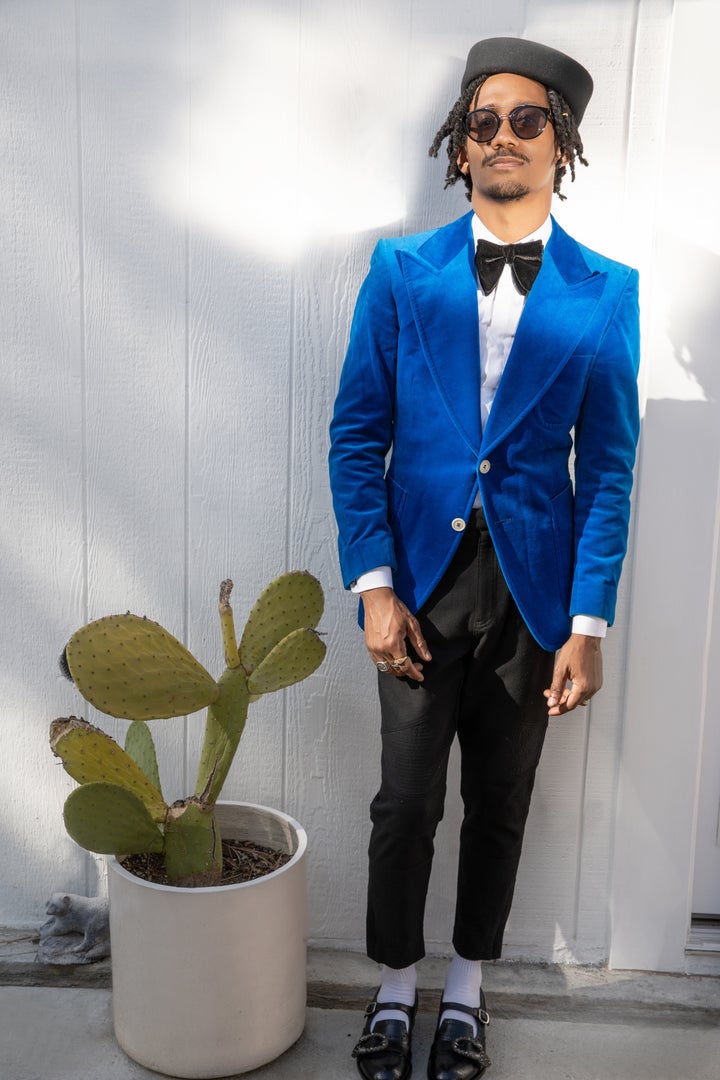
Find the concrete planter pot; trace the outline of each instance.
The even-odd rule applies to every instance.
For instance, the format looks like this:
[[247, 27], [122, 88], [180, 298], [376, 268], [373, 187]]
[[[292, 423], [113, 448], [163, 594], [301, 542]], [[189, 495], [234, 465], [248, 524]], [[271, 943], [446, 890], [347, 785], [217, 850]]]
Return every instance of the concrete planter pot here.
[[254, 1069], [278, 1057], [298, 1039], [304, 1029], [306, 997], [306, 832], [295, 820], [278, 811], [246, 803], [220, 803], [217, 808], [221, 834], [284, 850], [293, 857], [283, 867], [257, 880], [236, 885], [193, 889], [147, 883], [124, 870], [114, 858], [109, 861], [109, 879], [114, 1028], [118, 1043], [131, 1058], [150, 1069], [172, 1076], [197, 1080], [227, 1076]]

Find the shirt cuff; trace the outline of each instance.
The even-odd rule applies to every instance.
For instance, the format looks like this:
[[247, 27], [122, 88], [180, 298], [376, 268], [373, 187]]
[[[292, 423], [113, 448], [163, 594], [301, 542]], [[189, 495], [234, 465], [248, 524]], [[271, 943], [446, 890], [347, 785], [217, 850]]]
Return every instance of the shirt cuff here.
[[605, 638], [608, 624], [606, 620], [600, 617], [596, 617], [585, 615], [575, 615], [572, 619], [572, 633], [601, 638]]
[[393, 588], [393, 583], [392, 570], [390, 566], [380, 566], [360, 575], [350, 586], [352, 592], [358, 594], [371, 589], [386, 587]]

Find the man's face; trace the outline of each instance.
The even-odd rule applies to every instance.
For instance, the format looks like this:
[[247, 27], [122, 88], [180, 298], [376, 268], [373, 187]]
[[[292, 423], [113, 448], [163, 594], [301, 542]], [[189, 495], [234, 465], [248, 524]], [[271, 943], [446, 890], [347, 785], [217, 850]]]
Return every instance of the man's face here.
[[[514, 133], [508, 119], [504, 119], [494, 137], [487, 143], [478, 143], [469, 138], [458, 154], [458, 165], [462, 173], [471, 177], [473, 187], [472, 201], [512, 202], [537, 195], [550, 199], [554, 183], [555, 167], [561, 156], [556, 146], [554, 129], [549, 120], [542, 134], [532, 140], [523, 140]], [[471, 105], [471, 109], [486, 108], [500, 115], [506, 115], [519, 105], [549, 106], [546, 89], [539, 83], [518, 75], [504, 73], [489, 77], [479, 89]]]

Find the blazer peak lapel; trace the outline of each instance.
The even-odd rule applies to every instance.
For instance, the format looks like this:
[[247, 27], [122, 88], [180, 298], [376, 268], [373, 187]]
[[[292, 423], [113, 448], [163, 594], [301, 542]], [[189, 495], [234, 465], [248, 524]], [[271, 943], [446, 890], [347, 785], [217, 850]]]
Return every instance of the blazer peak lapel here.
[[470, 214], [437, 231], [415, 252], [401, 252], [400, 263], [424, 356], [451, 420], [472, 452], [477, 454], [481, 442], [479, 333], [476, 283], [474, 269]]
[[595, 312], [605, 287], [606, 275], [589, 269], [576, 242], [554, 224], [554, 231], [545, 251], [541, 270], [527, 297], [512, 346], [483, 435], [483, 453], [489, 452], [534, 406], [581, 344], [583, 336]]

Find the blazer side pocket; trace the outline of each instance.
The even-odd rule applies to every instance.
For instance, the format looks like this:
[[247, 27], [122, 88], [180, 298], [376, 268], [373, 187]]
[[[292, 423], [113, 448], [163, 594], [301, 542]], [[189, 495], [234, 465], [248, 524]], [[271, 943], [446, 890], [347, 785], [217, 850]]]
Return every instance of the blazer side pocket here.
[[388, 500], [388, 510], [390, 521], [399, 520], [403, 512], [407, 498], [407, 492], [390, 475], [386, 475], [386, 485]]

